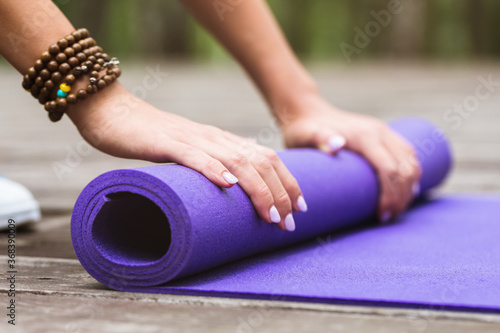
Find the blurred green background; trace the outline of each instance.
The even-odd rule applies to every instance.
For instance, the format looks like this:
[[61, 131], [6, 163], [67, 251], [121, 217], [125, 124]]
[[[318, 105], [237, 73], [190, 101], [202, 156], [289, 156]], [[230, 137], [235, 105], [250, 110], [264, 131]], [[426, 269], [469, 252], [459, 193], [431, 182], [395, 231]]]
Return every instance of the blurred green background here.
[[[367, 59], [442, 59], [451, 60], [492, 59], [500, 58], [500, 45], [496, 36], [500, 30], [500, 0], [401, 0], [402, 12], [392, 16], [390, 24], [386, 27], [381, 27], [380, 31], [360, 53], [352, 56], [355, 61]], [[87, 27], [102, 46], [111, 54], [127, 58], [166, 56], [170, 58], [195, 59], [214, 61], [226, 61], [228, 57], [206, 32], [202, 30], [177, 1], [153, 0], [59, 0], [59, 7], [65, 12], [76, 27]], [[340, 46], [343, 42], [354, 46], [355, 26], [363, 30], [367, 23], [375, 20], [370, 11], [378, 12], [388, 8], [388, 0], [268, 0], [270, 5], [292, 46], [302, 59], [317, 61], [346, 61]]]

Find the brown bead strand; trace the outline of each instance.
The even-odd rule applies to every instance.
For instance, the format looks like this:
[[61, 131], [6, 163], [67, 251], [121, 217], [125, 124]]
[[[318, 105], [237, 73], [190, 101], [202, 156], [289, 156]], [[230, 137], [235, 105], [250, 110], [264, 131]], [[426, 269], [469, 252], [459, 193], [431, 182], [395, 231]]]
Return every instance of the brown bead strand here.
[[[94, 94], [103, 89], [115, 81], [121, 75], [121, 71], [118, 67], [114, 67], [119, 63], [116, 59], [109, 59], [108, 55], [102, 52], [98, 57], [91, 55], [84, 63], [84, 68], [81, 66], [73, 68], [74, 73], [80, 73], [80, 76], [82, 71], [88, 72], [89, 69], [92, 68], [91, 74], [90, 83], [85, 90], [83, 89], [78, 90], [76, 94], [70, 94], [65, 98], [58, 98], [55, 104], [50, 101], [45, 104], [46, 111], [49, 111], [49, 118], [54, 122], [61, 119], [68, 104], [75, 104], [78, 100], [82, 100], [87, 98], [89, 94]], [[103, 70], [105, 65], [107, 69], [106, 75], [99, 79], [99, 71]], [[71, 75], [71, 79], [76, 78], [75, 75]], [[104, 60], [106, 59], [110, 60], [107, 62]]]
[[[47, 64], [47, 68], [42, 69], [39, 73], [41, 78], [44, 83], [50, 80], [52, 84], [46, 86], [49, 91], [49, 96], [54, 87], [54, 83], [61, 83], [62, 77], [68, 75], [71, 70], [71, 66], [65, 62], [59, 65], [54, 59]], [[24, 77], [23, 82], [23, 87], [27, 87], [31, 85], [29, 78]], [[46, 98], [39, 98], [40, 103], [43, 104], [46, 102]], [[39, 87], [42, 87], [39, 80], [38, 82]], [[93, 52], [97, 52], [97, 49], [94, 49]], [[38, 77], [35, 80], [35, 84], [36, 84]], [[54, 72], [51, 74], [50, 72]]]
[[[50, 119], [55, 122], [62, 118], [68, 105], [87, 98], [89, 94], [94, 94], [112, 84], [120, 75], [122, 71], [116, 66], [120, 63], [115, 58], [111, 59], [96, 43], [94, 39], [90, 37], [87, 29], [83, 28], [75, 31], [51, 45], [47, 51], [42, 53], [41, 56], [23, 77], [22, 86], [43, 104], [48, 113]], [[84, 74], [90, 74], [89, 83], [85, 89], [80, 89], [76, 92], [71, 93], [71, 86]], [[66, 97], [57, 97], [53, 94], [57, 91], [57, 95]], [[100, 73], [105, 70], [105, 74], [100, 76]], [[60, 86], [63, 82], [67, 87]], [[64, 89], [65, 94], [59, 89]]]
[[[42, 70], [46, 68], [53, 72], [57, 70], [59, 66], [57, 59], [61, 62], [65, 55], [59, 55], [71, 42], [74, 43], [82, 39], [86, 40], [86, 45], [95, 45], [95, 41], [91, 38], [88, 38], [89, 34], [87, 29], [81, 28], [72, 33], [72, 37], [68, 39], [64, 38], [58, 41], [58, 43], [50, 46], [48, 52], [43, 52], [40, 59], [36, 61], [33, 67], [28, 70], [28, 74], [24, 76], [22, 85], [24, 89], [29, 90], [35, 84], [36, 76]], [[82, 50], [82, 46], [79, 43], [77, 48], [80, 52]]]
[[[105, 65], [106, 63], [104, 59], [106, 56], [101, 54], [99, 58], [94, 56], [89, 58], [88, 62], [85, 62], [85, 69], [82, 69], [81, 66], [73, 68], [74, 77], [81, 75], [82, 72], [88, 72], [89, 68], [92, 67], [91, 76], [91, 83], [87, 86], [85, 90], [82, 89], [77, 92], [76, 96], [78, 100], [87, 98], [87, 95], [95, 93], [103, 89], [108, 85], [115, 81], [117, 77], [121, 74], [121, 71], [110, 71], [114, 68], [108, 68], [108, 72], [104, 75], [102, 79], [99, 79], [99, 72], [104, 69], [101, 63]], [[70, 104], [72, 104], [73, 100], [73, 96], [72, 96]], [[115, 66], [115, 64], [110, 64], [110, 66]], [[106, 80], [103, 78], [106, 77]]]

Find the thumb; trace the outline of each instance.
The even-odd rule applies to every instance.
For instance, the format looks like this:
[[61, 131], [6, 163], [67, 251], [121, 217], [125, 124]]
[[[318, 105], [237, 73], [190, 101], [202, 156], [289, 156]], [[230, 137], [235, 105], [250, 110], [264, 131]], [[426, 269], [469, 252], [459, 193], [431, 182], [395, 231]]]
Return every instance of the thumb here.
[[346, 143], [345, 137], [341, 135], [337, 132], [331, 129], [327, 128], [323, 128], [316, 132], [316, 133], [313, 137], [313, 145], [319, 149], [327, 153], [334, 154], [341, 150], [345, 147]]
[[336, 131], [328, 127], [308, 126], [304, 124], [300, 124], [300, 126], [289, 126], [284, 132], [284, 136], [287, 147], [315, 147], [327, 153], [336, 153], [346, 146], [346, 138]]

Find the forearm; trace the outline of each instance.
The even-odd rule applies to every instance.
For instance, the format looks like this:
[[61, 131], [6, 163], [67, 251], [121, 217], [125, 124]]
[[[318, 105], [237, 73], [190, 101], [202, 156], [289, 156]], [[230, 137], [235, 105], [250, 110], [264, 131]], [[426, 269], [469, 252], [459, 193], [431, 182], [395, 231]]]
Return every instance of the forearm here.
[[[22, 74], [26, 74], [29, 68], [33, 66], [36, 60], [40, 58], [42, 52], [47, 51], [50, 46], [71, 33], [75, 30], [72, 24], [51, 0], [1, 0], [0, 5], [0, 54]], [[81, 131], [89, 121], [89, 115], [95, 111], [93, 105], [101, 103], [109, 95], [120, 90], [119, 83], [115, 82], [113, 86], [98, 94], [69, 107], [66, 113], [69, 117]], [[84, 79], [88, 76], [82, 76], [72, 87], [73, 92], [87, 87]], [[21, 90], [21, 77], [18, 84]], [[31, 98], [27, 94], [25, 98]]]
[[25, 74], [28, 70], [40, 56], [43, 51], [47, 51], [49, 46], [70, 33], [74, 30], [73, 26], [52, 1], [48, 0], [2, 0], [0, 3], [0, 52], [4, 58], [14, 66], [20, 73]]
[[235, 1], [236, 5], [228, 5], [233, 11], [226, 11], [215, 7], [216, 2], [209, 0], [181, 0], [203, 26], [204, 25], [243, 66], [252, 78], [268, 102], [271, 108], [279, 118], [284, 118], [278, 112], [285, 109], [289, 112], [302, 109], [302, 105], [308, 94], [313, 95], [317, 94], [315, 83], [297, 59], [289, 46], [266, 3], [261, 0], [247, 0]]

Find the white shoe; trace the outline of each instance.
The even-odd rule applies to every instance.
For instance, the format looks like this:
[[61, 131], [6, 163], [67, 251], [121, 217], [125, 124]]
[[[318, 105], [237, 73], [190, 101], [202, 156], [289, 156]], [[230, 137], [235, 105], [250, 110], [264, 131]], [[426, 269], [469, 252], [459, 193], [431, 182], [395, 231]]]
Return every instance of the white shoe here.
[[15, 220], [15, 226], [33, 221], [38, 221], [41, 216], [39, 205], [30, 192], [25, 186], [10, 180], [4, 177], [0, 176], [0, 230], [7, 228], [9, 219]]

